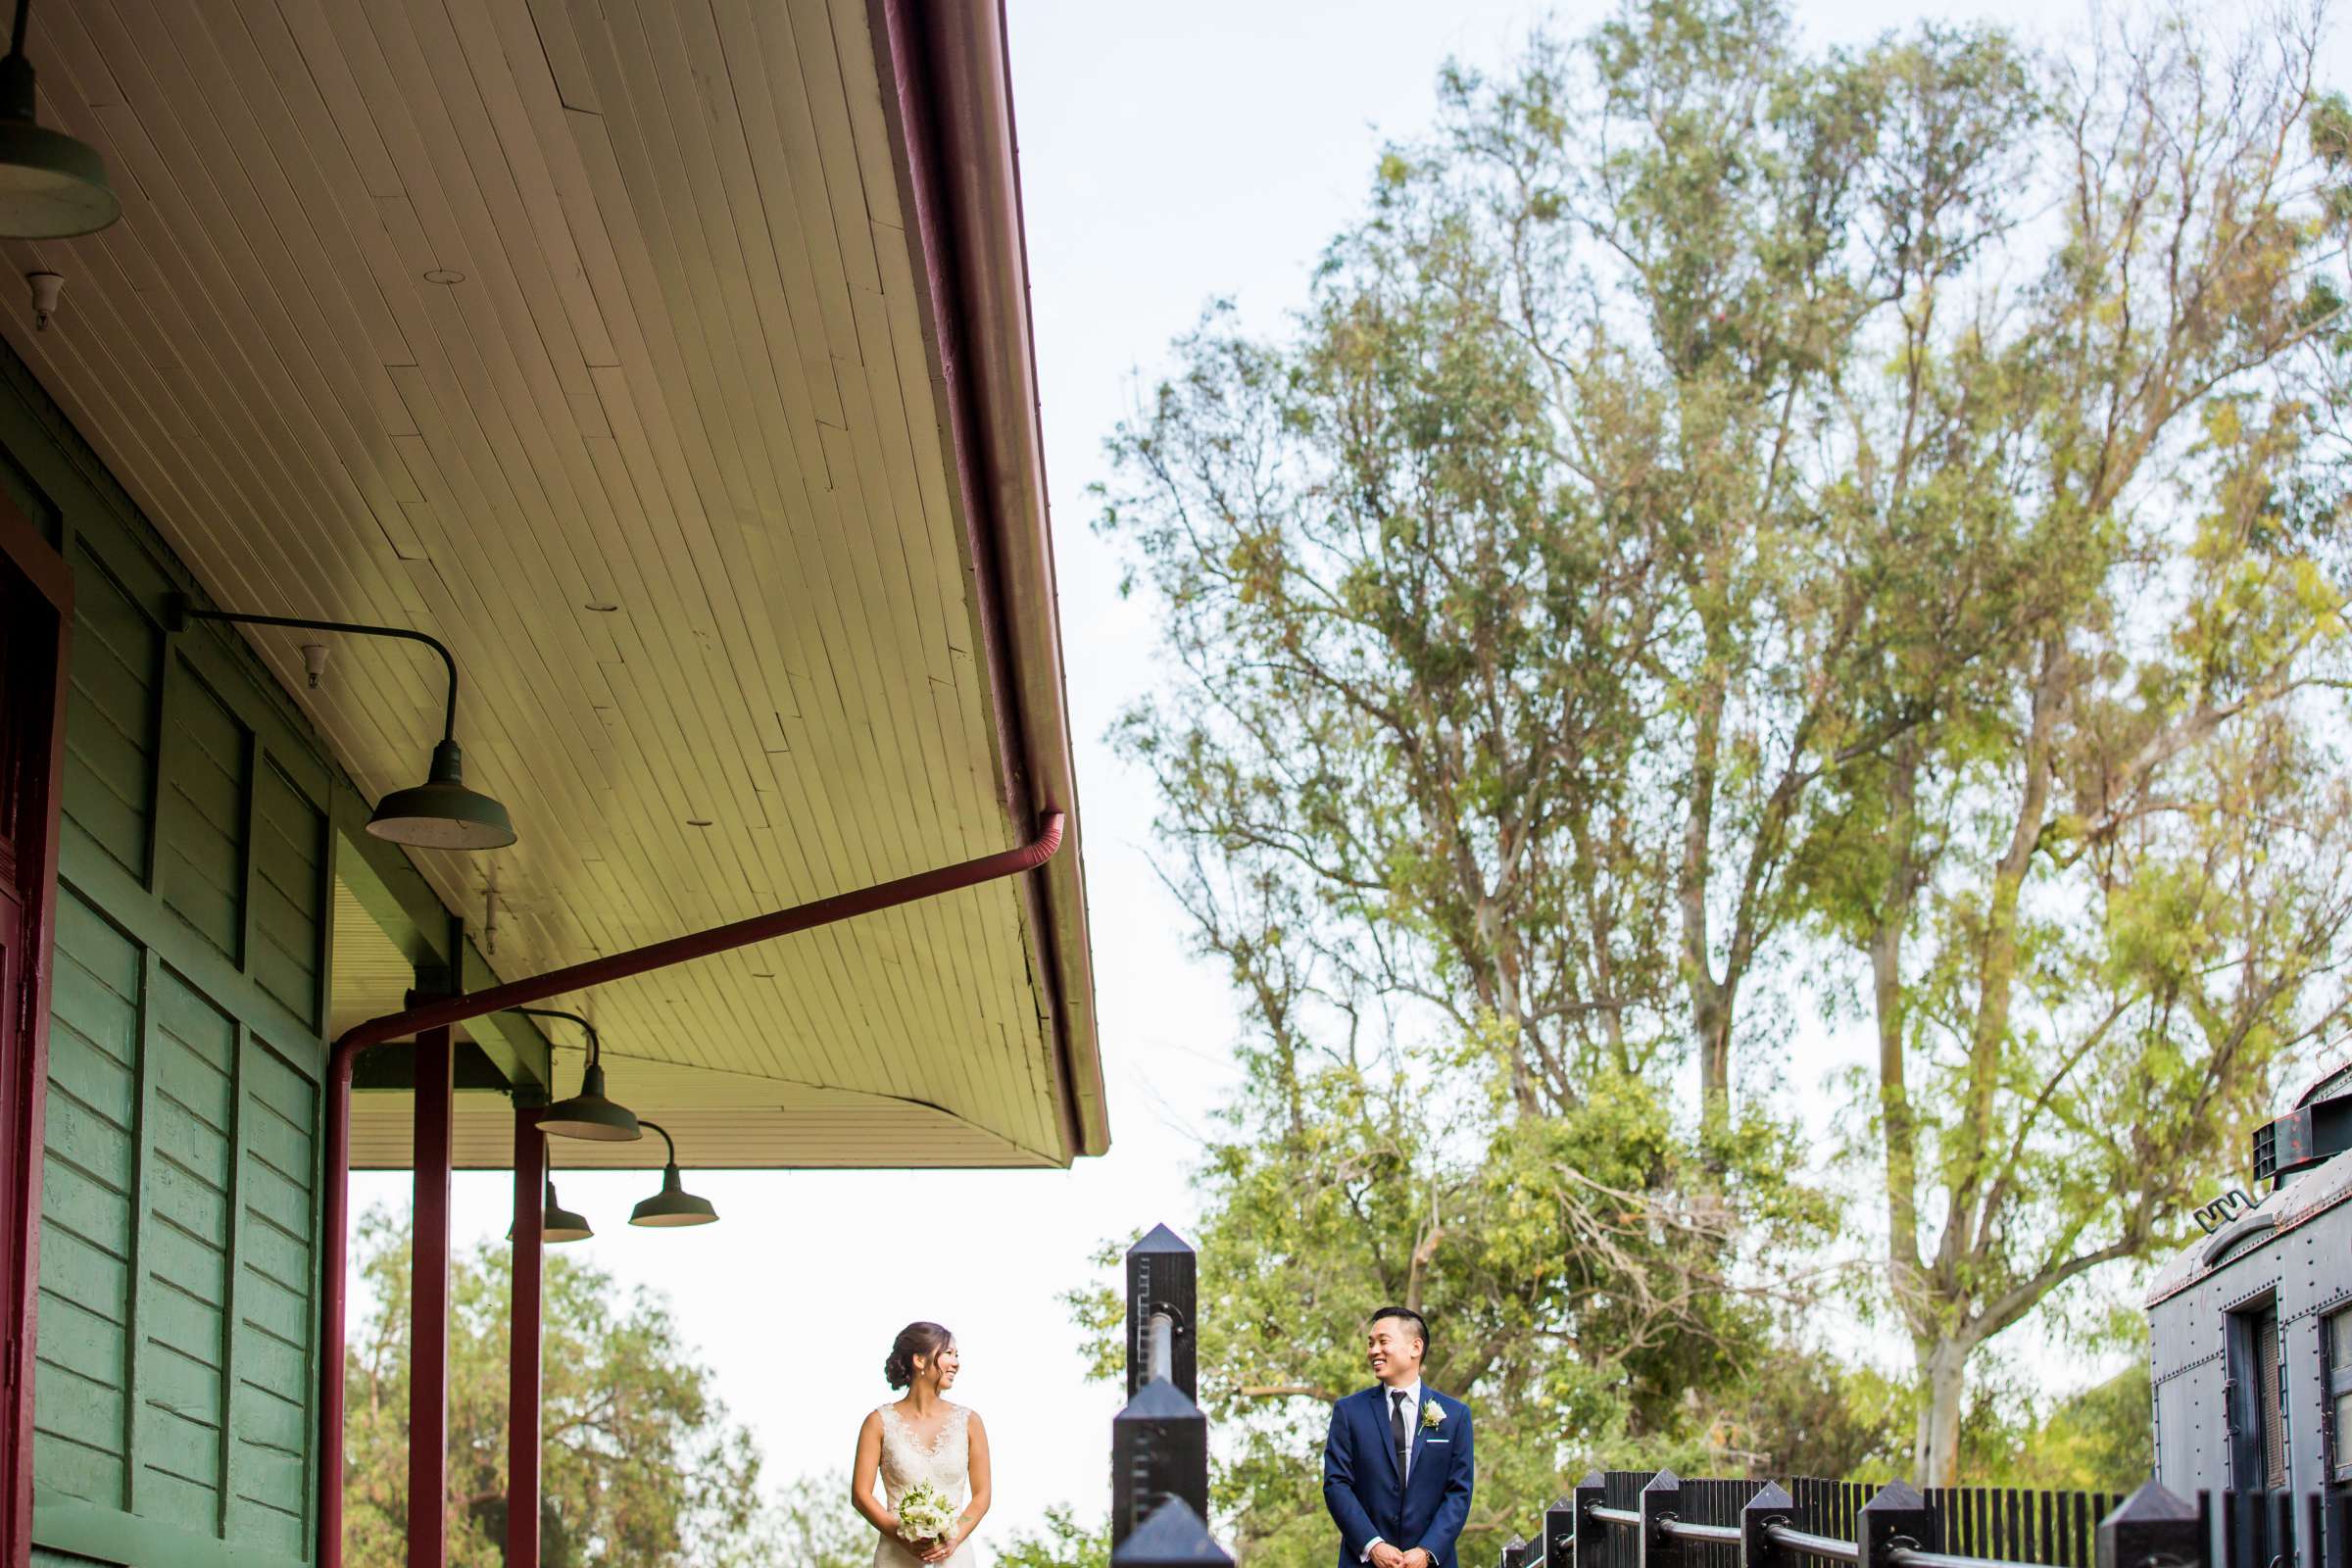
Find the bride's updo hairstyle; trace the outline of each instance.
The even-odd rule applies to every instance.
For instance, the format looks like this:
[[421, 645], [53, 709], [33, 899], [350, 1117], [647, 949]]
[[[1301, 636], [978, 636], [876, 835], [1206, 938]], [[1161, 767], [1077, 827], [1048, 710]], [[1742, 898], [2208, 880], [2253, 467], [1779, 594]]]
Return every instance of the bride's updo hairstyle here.
[[902, 1391], [911, 1384], [915, 1372], [914, 1361], [917, 1356], [934, 1363], [940, 1353], [954, 1344], [954, 1335], [938, 1323], [918, 1321], [909, 1324], [899, 1333], [885, 1363], [885, 1375], [889, 1388]]

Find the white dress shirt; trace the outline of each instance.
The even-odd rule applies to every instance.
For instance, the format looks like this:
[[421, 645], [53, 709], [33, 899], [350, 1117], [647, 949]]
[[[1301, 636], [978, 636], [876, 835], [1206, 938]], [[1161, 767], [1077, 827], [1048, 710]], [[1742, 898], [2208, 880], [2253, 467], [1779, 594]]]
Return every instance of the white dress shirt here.
[[[1423, 1384], [1417, 1378], [1402, 1391], [1405, 1396], [1401, 1405], [1401, 1413], [1407, 1444], [1404, 1464], [1404, 1479], [1409, 1481], [1413, 1443], [1417, 1434], [1419, 1409], [1423, 1398]], [[1389, 1411], [1396, 1405], [1394, 1396], [1397, 1391], [1384, 1386], [1382, 1390], [1382, 1425], [1385, 1433], [1389, 1419]], [[1381, 1544], [1383, 1538], [1375, 1536], [1366, 1545], [1359, 1557], [1360, 1562], [1370, 1562], [1372, 1546]]]

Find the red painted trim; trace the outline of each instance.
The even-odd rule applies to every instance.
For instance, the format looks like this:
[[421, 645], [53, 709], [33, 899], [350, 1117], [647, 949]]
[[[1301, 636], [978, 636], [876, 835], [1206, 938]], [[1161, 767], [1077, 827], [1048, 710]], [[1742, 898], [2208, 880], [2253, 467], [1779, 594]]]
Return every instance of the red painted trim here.
[[345, 1395], [342, 1369], [345, 1352], [351, 1091], [353, 1065], [361, 1053], [384, 1043], [695, 959], [1036, 869], [1050, 861], [1063, 842], [1064, 813], [1048, 813], [1036, 838], [1024, 846], [662, 942], [468, 995], [435, 1000], [357, 1025], [340, 1036], [329, 1053], [326, 1080], [327, 1132], [322, 1270], [321, 1488], [319, 1568], [341, 1568]]
[[505, 1568], [540, 1568], [541, 1416], [542, 1387], [541, 1355], [544, 1195], [548, 1176], [546, 1139], [537, 1129], [539, 1110], [525, 1107], [515, 1110], [511, 1312], [509, 1472]]
[[447, 1557], [448, 1380], [451, 1291], [451, 1193], [453, 1164], [454, 1035], [447, 1025], [420, 1031], [415, 1045], [414, 1151], [411, 1306], [411, 1356], [408, 1473], [408, 1568], [445, 1568]]
[[23, 896], [18, 944], [27, 958], [17, 998], [0, 998], [0, 1005], [20, 1005], [14, 1060], [0, 1062], [0, 1559], [13, 1568], [28, 1564], [32, 1511], [32, 1397], [48, 1032], [56, 910], [66, 716], [69, 700], [74, 597], [71, 570], [15, 505], [0, 495], [0, 556], [22, 572], [56, 614], [56, 629], [45, 764], [38, 779], [0, 780], [0, 788], [31, 784], [38, 796], [23, 820], [30, 824], [15, 846], [16, 877]]
[[[1076, 781], [1062, 695], [1064, 683], [1028, 298], [1028, 285], [1003, 11], [994, 0], [866, 0], [908, 236], [922, 273], [919, 294], [933, 352], [966, 548], [973, 569], [974, 617], [990, 686], [1006, 807], [1017, 818], [1036, 810], [1074, 810]], [[1065, 1150], [1070, 1156], [1104, 1152], [1108, 1138], [1093, 1034], [1094, 1006], [1080, 849], [1075, 845], [1054, 888], [1035, 881], [1023, 891], [1054, 1033], [1054, 1065]]]

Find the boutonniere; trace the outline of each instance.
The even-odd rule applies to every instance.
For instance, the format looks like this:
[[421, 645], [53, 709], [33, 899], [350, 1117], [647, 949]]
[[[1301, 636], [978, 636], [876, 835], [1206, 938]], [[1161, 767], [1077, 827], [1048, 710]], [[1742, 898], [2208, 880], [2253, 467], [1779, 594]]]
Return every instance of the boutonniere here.
[[1420, 1417], [1420, 1425], [1425, 1430], [1434, 1431], [1441, 1427], [1446, 1419], [1446, 1412], [1432, 1399], [1424, 1402]]

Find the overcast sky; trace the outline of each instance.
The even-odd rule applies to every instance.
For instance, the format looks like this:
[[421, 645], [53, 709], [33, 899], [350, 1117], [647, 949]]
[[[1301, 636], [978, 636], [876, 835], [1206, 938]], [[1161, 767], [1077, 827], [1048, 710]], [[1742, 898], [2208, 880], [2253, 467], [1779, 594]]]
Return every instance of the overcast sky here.
[[[1055, 1501], [1097, 1518], [1107, 1508], [1109, 1389], [1086, 1383], [1058, 1293], [1088, 1281], [1094, 1249], [1164, 1221], [1188, 1231], [1196, 1210], [1184, 1179], [1208, 1114], [1230, 1086], [1234, 1013], [1215, 968], [1187, 959], [1181, 918], [1148, 868], [1152, 795], [1102, 744], [1113, 713], [1152, 681], [1152, 628], [1139, 607], [1118, 600], [1113, 554], [1089, 532], [1085, 486], [1102, 475], [1101, 440], [1131, 400], [1135, 372], [1151, 373], [1211, 296], [1228, 295], [1260, 326], [1301, 304], [1318, 250], [1355, 210], [1381, 140], [1426, 127], [1440, 62], [1500, 63], [1545, 9], [1461, 0], [1196, 0], [1181, 6], [1100, 0], [1008, 0], [1025, 205], [1072, 715], [1077, 739], [1112, 1151], [1066, 1173], [704, 1174], [688, 1182], [718, 1204], [721, 1225], [676, 1232], [632, 1230], [625, 1212], [651, 1187], [642, 1176], [571, 1174], [561, 1190], [601, 1231], [578, 1250], [631, 1284], [662, 1290], [778, 1477], [846, 1469], [859, 1418], [888, 1396], [879, 1372], [891, 1336], [910, 1317], [937, 1318], [958, 1333], [965, 1370], [957, 1396], [986, 1415], [995, 1443], [998, 1507], [981, 1538], [1035, 1521]], [[1841, 0], [1800, 8], [1815, 41], [1853, 41], [1919, 15], [2072, 27], [2080, 12], [2012, 0], [1936, 10]], [[500, 1238], [509, 1222], [507, 1176], [461, 1175], [456, 1215], [461, 1243]], [[884, 1238], [886, 1227], [929, 1216], [957, 1241], [951, 1263], [918, 1272]], [[1792, 1044], [1792, 1081], [1809, 1087], [1849, 1055], [1837, 1040], [1801, 1037]], [[360, 1175], [354, 1199], [407, 1206], [407, 1177]], [[1549, 13], [1578, 32], [1600, 14], [1589, 6]]]

